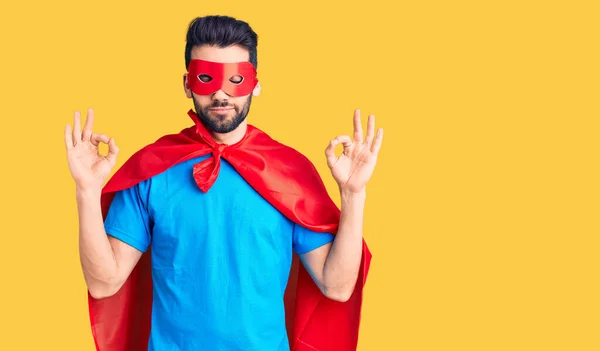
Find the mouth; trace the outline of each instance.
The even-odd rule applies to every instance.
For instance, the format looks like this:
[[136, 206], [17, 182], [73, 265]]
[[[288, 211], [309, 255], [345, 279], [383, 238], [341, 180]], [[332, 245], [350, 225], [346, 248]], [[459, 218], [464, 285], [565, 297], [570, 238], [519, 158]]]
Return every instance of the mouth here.
[[226, 113], [234, 109], [232, 108], [209, 108], [209, 112], [210, 111], [217, 113]]

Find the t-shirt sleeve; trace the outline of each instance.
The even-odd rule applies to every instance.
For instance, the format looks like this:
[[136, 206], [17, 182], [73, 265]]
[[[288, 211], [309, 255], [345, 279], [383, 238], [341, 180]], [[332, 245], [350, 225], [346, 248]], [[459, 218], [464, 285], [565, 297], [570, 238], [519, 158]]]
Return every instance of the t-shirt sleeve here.
[[146, 252], [151, 240], [151, 231], [152, 223], [145, 199], [147, 199], [148, 191], [147, 183], [141, 182], [132, 187], [116, 192], [109, 208], [104, 224], [106, 233], [120, 240], [142, 252]]
[[313, 231], [295, 223], [293, 231], [293, 249], [295, 253], [300, 254], [306, 253], [322, 246], [333, 241], [335, 236], [329, 233], [319, 232]]

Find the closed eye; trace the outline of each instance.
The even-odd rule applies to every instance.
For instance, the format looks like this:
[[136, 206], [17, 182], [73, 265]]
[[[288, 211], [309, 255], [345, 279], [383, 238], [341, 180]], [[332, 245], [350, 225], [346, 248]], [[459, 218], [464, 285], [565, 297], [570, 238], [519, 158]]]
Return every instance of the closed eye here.
[[241, 84], [244, 79], [244, 77], [240, 75], [235, 75], [230, 78], [229, 81], [235, 84]]
[[199, 77], [198, 78], [201, 82], [206, 83], [211, 82], [213, 78], [209, 75], [205, 74], [201, 74], [197, 76]]

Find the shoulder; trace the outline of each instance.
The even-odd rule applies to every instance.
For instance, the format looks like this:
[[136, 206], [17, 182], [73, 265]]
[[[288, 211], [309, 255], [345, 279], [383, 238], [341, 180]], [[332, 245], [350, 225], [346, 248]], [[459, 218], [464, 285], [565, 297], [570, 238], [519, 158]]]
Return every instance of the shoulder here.
[[114, 196], [115, 192], [133, 187], [139, 184], [147, 187], [151, 181], [146, 181], [154, 176], [163, 172], [176, 164], [185, 160], [186, 156], [198, 150], [201, 145], [193, 139], [193, 127], [188, 127], [177, 133], [167, 134], [160, 137], [153, 142], [147, 144], [133, 153], [115, 172], [110, 178], [103, 188], [101, 204], [104, 212], [108, 208]]
[[261, 152], [267, 153], [271, 156], [275, 157], [285, 164], [289, 167], [297, 167], [305, 169], [307, 168], [312, 170], [316, 170], [312, 161], [304, 154], [295, 148], [273, 138], [267, 133], [253, 125], [248, 125], [251, 142], [254, 149]]

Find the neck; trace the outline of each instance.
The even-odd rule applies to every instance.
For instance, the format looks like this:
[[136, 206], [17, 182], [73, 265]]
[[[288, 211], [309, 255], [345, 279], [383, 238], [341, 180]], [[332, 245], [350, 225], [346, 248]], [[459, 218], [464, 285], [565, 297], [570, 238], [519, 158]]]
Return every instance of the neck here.
[[236, 143], [243, 139], [246, 133], [247, 125], [246, 121], [244, 121], [234, 130], [228, 133], [218, 133], [210, 131], [211, 136], [217, 143], [222, 144], [231, 145]]

